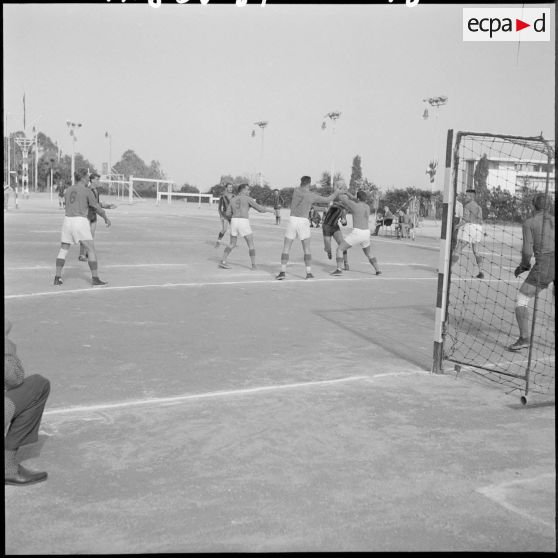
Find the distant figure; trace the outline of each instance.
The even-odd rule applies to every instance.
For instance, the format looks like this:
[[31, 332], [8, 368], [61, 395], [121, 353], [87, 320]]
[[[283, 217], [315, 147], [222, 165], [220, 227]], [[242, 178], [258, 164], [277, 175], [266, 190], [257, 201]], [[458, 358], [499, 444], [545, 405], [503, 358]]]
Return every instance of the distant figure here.
[[[536, 195], [533, 200], [535, 214], [523, 222], [522, 229], [523, 241], [521, 255], [521, 262], [514, 272], [516, 278], [526, 271], [530, 271], [519, 290], [516, 301], [515, 314], [520, 334], [520, 338], [508, 348], [511, 352], [530, 347], [529, 302], [538, 292], [545, 289], [552, 283], [553, 287], [553, 296], [555, 296], [555, 217], [545, 212], [545, 208], [548, 212], [548, 206], [545, 194], [541, 193]], [[534, 254], [536, 264], [531, 268], [530, 260]]]
[[321, 218], [320, 214], [315, 207], [312, 207], [309, 213], [310, 227], [320, 228], [319, 227], [321, 222]]
[[484, 274], [482, 268], [483, 258], [478, 251], [477, 245], [483, 240], [483, 224], [482, 209], [475, 199], [476, 191], [473, 189], [466, 189], [466, 201], [463, 207], [463, 219], [457, 230], [457, 242], [452, 257], [452, 262], [455, 263], [458, 261], [465, 244], [470, 244], [479, 270], [475, 278], [484, 279]]
[[[411, 235], [410, 232], [412, 230], [412, 226], [410, 217], [407, 212], [402, 210], [398, 210], [398, 224], [396, 228], [397, 239], [404, 238], [410, 238]], [[414, 238], [414, 232], [413, 234], [413, 240]]]
[[66, 187], [62, 181], [60, 181], [56, 189], [56, 190], [58, 194], [59, 208], [61, 209], [65, 207], [65, 202], [64, 195]]
[[5, 484], [18, 486], [34, 484], [46, 480], [48, 476], [46, 472], [34, 472], [17, 463], [16, 457], [19, 447], [37, 442], [39, 429], [44, 409], [50, 390], [50, 381], [37, 373], [26, 377], [23, 366], [17, 354], [16, 345], [8, 338], [12, 325], [10, 321], [6, 320], [5, 325], [4, 408]]
[[310, 191], [311, 176], [302, 176], [300, 182], [300, 186], [294, 189], [289, 220], [285, 233], [284, 242], [281, 258], [281, 270], [276, 277], [277, 280], [284, 280], [286, 276], [286, 270], [293, 241], [298, 237], [301, 241], [304, 253], [304, 259], [306, 270], [306, 279], [310, 279], [315, 278], [311, 272], [311, 259], [310, 242], [311, 238], [310, 223], [308, 216], [311, 206], [317, 202], [328, 203], [336, 198], [339, 190], [335, 189], [331, 195], [326, 197]]
[[378, 236], [378, 232], [382, 225], [389, 226], [392, 224], [394, 217], [390, 210], [388, 206], [385, 206], [383, 216], [381, 219], [377, 219], [374, 233], [372, 233], [372, 236]]
[[231, 218], [227, 213], [230, 202], [234, 195], [233, 183], [228, 182], [225, 186], [225, 189], [220, 197], [218, 205], [218, 210], [221, 222], [222, 227], [215, 245], [216, 249], [219, 246], [221, 241], [227, 230], [230, 226], [230, 222]]
[[283, 205], [284, 201], [278, 189], [273, 190], [272, 205], [275, 212], [276, 225], [280, 225], [281, 217], [280, 212]]

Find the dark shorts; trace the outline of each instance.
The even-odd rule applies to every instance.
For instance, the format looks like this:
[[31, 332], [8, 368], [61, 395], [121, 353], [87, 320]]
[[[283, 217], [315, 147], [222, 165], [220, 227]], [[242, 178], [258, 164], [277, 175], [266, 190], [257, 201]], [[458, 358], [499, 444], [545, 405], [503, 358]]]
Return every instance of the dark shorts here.
[[339, 225], [331, 225], [323, 224], [322, 226], [322, 230], [323, 236], [333, 236], [335, 232], [340, 231], [340, 229]]
[[555, 253], [550, 253], [548, 254], [544, 254], [536, 257], [536, 263], [530, 271], [525, 281], [527, 283], [536, 287], [537, 286], [542, 289], [547, 288], [555, 279]]
[[220, 218], [229, 222], [230, 224], [232, 216], [228, 216], [221, 214], [220, 213]]

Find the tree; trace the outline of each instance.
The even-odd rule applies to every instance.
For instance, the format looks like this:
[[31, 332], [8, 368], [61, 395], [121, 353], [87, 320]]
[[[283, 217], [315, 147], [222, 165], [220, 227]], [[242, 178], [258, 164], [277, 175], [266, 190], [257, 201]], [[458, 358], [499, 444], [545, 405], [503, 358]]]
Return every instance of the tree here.
[[127, 177], [130, 176], [153, 179], [158, 179], [165, 180], [165, 175], [158, 161], [152, 161], [149, 166], [132, 150], [127, 150], [122, 156], [120, 161], [113, 165], [114, 170], [117, 174], [121, 174]]
[[362, 177], [361, 158], [359, 155], [356, 155], [353, 160], [351, 175], [349, 186], [349, 192], [355, 193], [361, 186], [363, 181]]
[[185, 193], [199, 193], [199, 189], [198, 188], [187, 183], [186, 183], [180, 188], [180, 192]]

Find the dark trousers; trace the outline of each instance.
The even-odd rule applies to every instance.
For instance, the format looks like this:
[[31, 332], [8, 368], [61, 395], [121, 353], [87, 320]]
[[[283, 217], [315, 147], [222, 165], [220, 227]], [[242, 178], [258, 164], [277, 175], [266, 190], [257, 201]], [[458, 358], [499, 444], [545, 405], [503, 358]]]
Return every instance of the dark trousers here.
[[37, 374], [26, 377], [21, 385], [6, 392], [6, 396], [14, 403], [15, 407], [14, 416], [7, 434], [5, 438], [5, 450], [16, 450], [21, 446], [37, 442], [38, 440], [38, 433], [44, 409], [50, 390], [50, 384], [49, 380], [40, 375]]

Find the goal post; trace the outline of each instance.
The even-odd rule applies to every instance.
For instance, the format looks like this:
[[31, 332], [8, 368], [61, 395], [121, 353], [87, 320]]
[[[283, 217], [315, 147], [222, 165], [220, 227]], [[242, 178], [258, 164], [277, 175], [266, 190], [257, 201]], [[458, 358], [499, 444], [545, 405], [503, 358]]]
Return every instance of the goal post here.
[[[542, 216], [542, 238], [554, 238], [555, 168], [555, 149], [541, 136], [531, 137], [475, 132], [449, 132], [446, 148], [446, 165], [444, 183], [444, 212], [441, 226], [432, 373], [442, 373], [452, 367], [457, 371], [467, 371], [480, 375], [512, 392], [519, 392], [524, 405], [530, 393], [553, 397], [555, 382], [555, 311], [554, 284], [536, 265], [531, 272], [514, 275], [521, 261], [523, 241], [522, 224], [535, 213], [533, 202], [536, 195], [543, 194], [545, 206]], [[482, 209], [482, 221], [476, 237], [467, 235], [475, 228], [465, 226], [456, 219], [466, 202], [466, 190], [475, 190], [474, 200]], [[520, 320], [527, 312], [530, 338], [514, 348], [514, 342], [520, 338]], [[518, 292], [529, 275], [529, 284], [536, 286], [527, 302]]]

